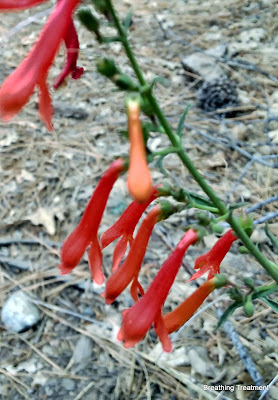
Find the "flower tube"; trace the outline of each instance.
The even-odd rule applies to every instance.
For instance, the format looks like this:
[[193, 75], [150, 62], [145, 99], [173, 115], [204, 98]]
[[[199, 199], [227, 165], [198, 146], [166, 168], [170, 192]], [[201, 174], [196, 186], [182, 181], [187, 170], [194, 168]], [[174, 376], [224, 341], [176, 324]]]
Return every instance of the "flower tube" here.
[[225, 256], [228, 252], [233, 242], [238, 239], [234, 234], [232, 229], [228, 230], [216, 243], [209, 252], [205, 254], [200, 256], [195, 260], [195, 264], [194, 269], [199, 269], [188, 281], [194, 280], [200, 277], [208, 271], [209, 271], [207, 279], [209, 280], [215, 275], [220, 273], [220, 265]]
[[149, 197], [153, 186], [150, 171], [148, 167], [146, 152], [141, 123], [139, 118], [140, 114], [140, 105], [139, 101], [133, 100], [128, 100], [127, 104], [128, 122], [128, 129], [130, 145], [130, 161], [128, 173], [128, 180], [127, 180], [129, 192], [134, 199], [139, 202], [145, 202]]
[[185, 253], [189, 246], [198, 240], [198, 234], [193, 229], [189, 229], [185, 234], [175, 249], [164, 263], [146, 292], [140, 300], [133, 305], [130, 309], [126, 310], [122, 313], [122, 325], [118, 335], [118, 340], [124, 341], [124, 345], [127, 349], [143, 339], [150, 327], [154, 324], [155, 330], [162, 344], [164, 351], [170, 352], [172, 348], [171, 342], [161, 314], [161, 310], [176, 276], [181, 264]]
[[79, 51], [79, 42], [78, 37], [73, 21], [71, 20], [65, 35], [64, 40], [66, 46], [67, 52], [67, 60], [63, 70], [55, 81], [53, 85], [54, 89], [57, 89], [64, 81], [67, 76], [71, 75], [72, 79], [78, 79], [82, 76], [84, 72], [84, 68], [80, 67], [77, 67], [77, 62]]
[[60, 0], [51, 14], [37, 41], [27, 56], [15, 71], [5, 80], [0, 89], [0, 116], [3, 121], [8, 121], [18, 113], [28, 101], [37, 86], [39, 90], [39, 115], [49, 131], [53, 131], [52, 121], [53, 109], [46, 81], [49, 69], [53, 62], [56, 53], [59, 47], [61, 42], [65, 37], [68, 29], [72, 21], [71, 17], [75, 7], [79, 4], [80, 0]]
[[158, 204], [150, 211], [144, 219], [131, 246], [130, 250], [124, 262], [107, 280], [105, 291], [102, 296], [106, 298], [106, 303], [111, 304], [122, 292], [133, 279], [131, 294], [136, 301], [138, 297], [138, 291], [143, 295], [143, 290], [138, 281], [138, 275], [146, 250], [154, 225], [162, 218], [163, 210], [160, 204]]
[[104, 280], [103, 273], [101, 269], [102, 259], [102, 255], [97, 235], [97, 233], [102, 217], [108, 198], [114, 184], [121, 173], [125, 170], [126, 166], [123, 159], [118, 159], [112, 163], [103, 175], [94, 192], [90, 200], [78, 225], [65, 241], [61, 250], [61, 263], [58, 268], [60, 269], [62, 274], [66, 274], [72, 271], [80, 261], [87, 247], [90, 246], [89, 255], [89, 264], [93, 280], [98, 284], [102, 284]]
[[151, 202], [156, 198], [159, 192], [157, 187], [153, 187], [152, 191], [147, 201], [143, 203], [139, 203], [134, 201], [130, 204], [117, 221], [107, 230], [103, 234], [100, 240], [103, 249], [109, 245], [109, 244], [118, 238], [121, 237], [121, 238], [115, 247], [113, 254], [113, 266], [112, 271], [117, 269], [125, 253], [128, 242], [131, 246], [133, 239], [133, 232], [143, 213]]
[[166, 329], [169, 334], [177, 330], [188, 321], [212, 291], [227, 284], [227, 279], [221, 275], [217, 275], [204, 283], [196, 290], [182, 303], [175, 309], [171, 312], [163, 316], [163, 321], [165, 325]]
[[40, 4], [44, 3], [47, 0], [0, 0], [0, 11], [3, 12], [17, 10], [22, 10], [24, 9], [33, 7]]

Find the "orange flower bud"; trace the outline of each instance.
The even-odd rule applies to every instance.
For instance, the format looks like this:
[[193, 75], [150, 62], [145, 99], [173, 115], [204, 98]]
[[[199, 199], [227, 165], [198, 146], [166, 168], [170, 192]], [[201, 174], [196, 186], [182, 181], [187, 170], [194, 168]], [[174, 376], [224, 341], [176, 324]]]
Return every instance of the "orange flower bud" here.
[[218, 288], [227, 284], [227, 280], [224, 276], [220, 275], [216, 275], [213, 279], [208, 280], [204, 283], [195, 291], [182, 303], [175, 309], [171, 312], [167, 314], [163, 317], [163, 321], [169, 334], [177, 330], [188, 321], [204, 301], [207, 297], [214, 289]]
[[128, 180], [127, 180], [129, 192], [134, 199], [139, 202], [145, 202], [149, 198], [153, 186], [150, 171], [148, 167], [145, 145], [143, 137], [143, 134], [139, 117], [140, 111], [140, 104], [135, 100], [129, 100], [127, 104], [128, 118], [128, 128], [130, 144], [130, 161], [128, 175]]

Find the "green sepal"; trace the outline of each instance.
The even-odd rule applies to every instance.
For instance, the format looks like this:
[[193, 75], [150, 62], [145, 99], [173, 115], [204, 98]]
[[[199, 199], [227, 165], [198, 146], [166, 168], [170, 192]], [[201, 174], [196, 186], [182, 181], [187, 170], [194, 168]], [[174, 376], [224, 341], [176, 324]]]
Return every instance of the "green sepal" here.
[[238, 250], [240, 254], [250, 254], [250, 251], [244, 246], [240, 246]]
[[134, 92], [134, 91], [138, 90], [138, 85], [127, 75], [120, 73], [116, 73], [118, 74], [113, 75], [112, 80], [119, 89], [124, 90], [130, 91]]
[[97, 11], [102, 14], [106, 15], [109, 10], [109, 8], [108, 4], [106, 0], [91, 0], [92, 3], [96, 11]]
[[100, 38], [99, 29], [99, 20], [94, 16], [89, 8], [85, 7], [82, 7], [84, 8], [80, 8], [77, 12], [77, 15], [80, 21], [89, 31], [94, 33], [96, 34], [98, 38]]
[[243, 281], [246, 286], [252, 289], [254, 289], [254, 282], [252, 278], [244, 278]]
[[160, 200], [159, 202], [162, 211], [159, 220], [163, 220], [167, 218], [171, 215], [182, 211], [184, 209], [183, 207], [178, 205], [174, 205], [171, 203], [165, 200]]
[[149, 117], [154, 116], [154, 112], [152, 107], [147, 97], [143, 95], [141, 95], [140, 98], [140, 103], [141, 109], [144, 114]]
[[243, 213], [239, 216], [238, 221], [242, 227], [249, 237], [250, 237], [253, 231], [253, 219], [250, 215], [244, 214]]
[[210, 225], [213, 232], [218, 234], [222, 234], [224, 230], [223, 226], [219, 225], [220, 224], [216, 224], [212, 222], [211, 223]]
[[216, 288], [220, 288], [227, 285], [229, 283], [228, 279], [223, 275], [221, 274], [217, 274], [211, 279], [213, 279], [213, 283], [215, 287]]
[[104, 76], [108, 78], [112, 79], [114, 75], [115, 75], [121, 72], [120, 71], [112, 59], [105, 58], [97, 62], [97, 71]]
[[243, 303], [244, 299], [243, 293], [241, 292], [239, 288], [235, 287], [231, 288], [230, 287], [229, 294], [230, 298], [236, 302], [239, 303]]

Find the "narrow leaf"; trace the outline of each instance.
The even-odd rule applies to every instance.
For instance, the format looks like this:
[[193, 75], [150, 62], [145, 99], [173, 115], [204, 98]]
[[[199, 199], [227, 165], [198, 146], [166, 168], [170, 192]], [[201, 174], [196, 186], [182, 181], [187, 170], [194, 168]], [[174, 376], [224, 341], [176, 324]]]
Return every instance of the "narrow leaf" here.
[[270, 240], [272, 244], [276, 254], [278, 253], [278, 240], [273, 234], [270, 230], [267, 223], [266, 222], [265, 228], [265, 232], [267, 236]]
[[241, 302], [235, 302], [231, 304], [230, 304], [226, 310], [225, 310], [220, 318], [216, 328], [218, 330], [227, 320], [233, 313], [236, 309], [243, 305], [243, 303]]
[[191, 104], [188, 104], [185, 109], [180, 118], [177, 130], [177, 135], [180, 137], [182, 137], [182, 134], [184, 126], [184, 122], [189, 109], [191, 106]]
[[131, 7], [126, 16], [123, 22], [124, 27], [127, 33], [130, 29], [130, 27], [132, 23], [133, 7]]
[[277, 302], [273, 300], [268, 297], [263, 297], [262, 300], [266, 302], [277, 314], [278, 312], [278, 302]]

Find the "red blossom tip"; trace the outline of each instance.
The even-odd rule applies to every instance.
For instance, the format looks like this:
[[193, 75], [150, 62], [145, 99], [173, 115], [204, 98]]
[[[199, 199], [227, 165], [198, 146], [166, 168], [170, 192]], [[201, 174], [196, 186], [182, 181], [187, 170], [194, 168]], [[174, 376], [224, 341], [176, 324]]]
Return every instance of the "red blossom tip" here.
[[143, 339], [147, 332], [153, 324], [165, 351], [171, 351], [171, 345], [167, 330], [161, 317], [161, 310], [179, 269], [184, 255], [188, 247], [198, 240], [198, 235], [193, 229], [189, 229], [181, 240], [176, 248], [162, 266], [145, 294], [129, 309], [123, 313], [122, 326], [118, 336], [125, 344], [125, 346], [131, 346]]
[[126, 166], [124, 160], [120, 158], [112, 163], [102, 176], [90, 199], [81, 219], [78, 225], [75, 229], [69, 236], [64, 243], [61, 250], [61, 261], [60, 268], [63, 274], [69, 273], [80, 261], [87, 247], [90, 247], [89, 256], [89, 264], [93, 279], [97, 284], [102, 284], [104, 279], [101, 268], [102, 260], [102, 256], [97, 234], [103, 213], [110, 193], [121, 172], [125, 170]]

